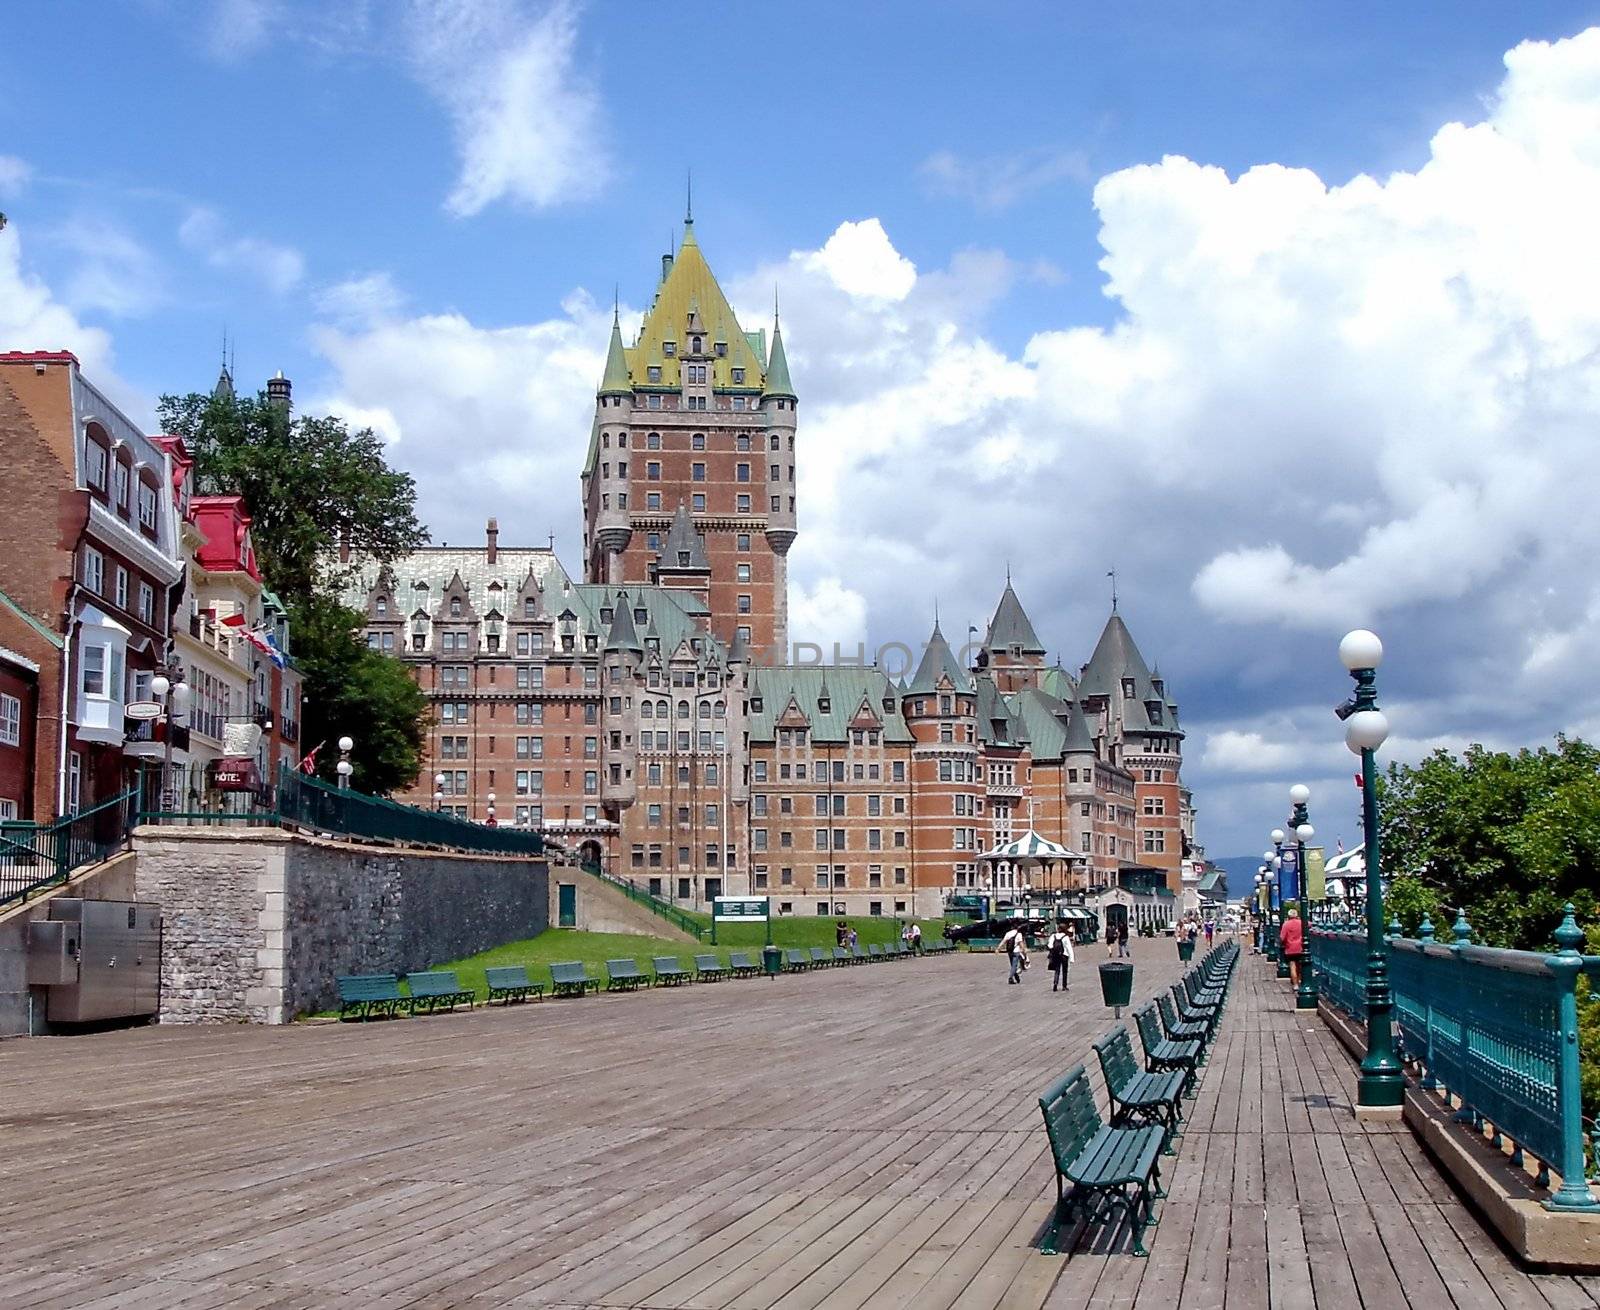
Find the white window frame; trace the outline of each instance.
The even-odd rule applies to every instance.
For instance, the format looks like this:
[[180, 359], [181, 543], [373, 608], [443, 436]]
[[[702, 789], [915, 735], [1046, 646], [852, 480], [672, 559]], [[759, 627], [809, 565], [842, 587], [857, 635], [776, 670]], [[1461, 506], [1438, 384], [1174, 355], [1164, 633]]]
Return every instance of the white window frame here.
[[8, 694], [0, 693], [0, 745], [20, 747], [21, 699]]
[[83, 584], [97, 595], [103, 595], [105, 566], [104, 554], [94, 547], [85, 545], [83, 557]]

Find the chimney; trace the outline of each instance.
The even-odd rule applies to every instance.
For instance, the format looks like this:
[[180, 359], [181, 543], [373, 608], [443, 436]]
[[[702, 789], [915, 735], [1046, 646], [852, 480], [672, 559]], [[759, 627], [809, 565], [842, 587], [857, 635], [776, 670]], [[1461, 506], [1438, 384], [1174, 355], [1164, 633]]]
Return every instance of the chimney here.
[[496, 518], [491, 517], [487, 520], [486, 531], [486, 562], [492, 565], [496, 563], [498, 551], [498, 524]]
[[674, 260], [673, 254], [669, 253], [662, 256], [662, 267], [661, 278], [664, 283], [672, 267]]
[[340, 564], [349, 564], [351, 553], [348, 530], [340, 529], [338, 549]]
[[285, 377], [280, 369], [274, 377], [268, 380], [266, 389], [267, 391], [268, 403], [286, 411], [290, 408], [292, 387], [290, 380]]

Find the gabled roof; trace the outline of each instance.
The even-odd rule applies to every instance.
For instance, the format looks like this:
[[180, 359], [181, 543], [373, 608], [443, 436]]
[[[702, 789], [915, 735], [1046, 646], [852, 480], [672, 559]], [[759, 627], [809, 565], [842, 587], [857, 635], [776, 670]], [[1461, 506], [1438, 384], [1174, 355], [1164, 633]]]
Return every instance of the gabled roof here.
[[1009, 648], [1014, 645], [1020, 647], [1024, 654], [1045, 655], [1045, 649], [1023, 608], [1008, 578], [1006, 586], [988, 629], [985, 645], [991, 651]]
[[949, 647], [936, 620], [933, 630], [923, 656], [907, 690], [912, 693], [935, 691], [942, 676], [947, 676], [955, 689], [965, 691], [970, 690], [970, 681], [966, 671], [960, 667]]
[[680, 500], [670, 527], [658, 557], [658, 572], [711, 572], [705, 552], [703, 537], [696, 529], [686, 505]]
[[[644, 319], [634, 345], [625, 352], [629, 375], [642, 386], [680, 387], [680, 366], [691, 311], [697, 315], [701, 333], [709, 340], [726, 328], [727, 355], [709, 359], [713, 387], [761, 388], [765, 381], [765, 367], [744, 331], [697, 244], [692, 221], [686, 223], [683, 241]], [[660, 367], [660, 382], [647, 381], [649, 367]], [[676, 344], [675, 355], [668, 358], [662, 345], [669, 340]], [[744, 369], [743, 382], [733, 383], [732, 368]]]

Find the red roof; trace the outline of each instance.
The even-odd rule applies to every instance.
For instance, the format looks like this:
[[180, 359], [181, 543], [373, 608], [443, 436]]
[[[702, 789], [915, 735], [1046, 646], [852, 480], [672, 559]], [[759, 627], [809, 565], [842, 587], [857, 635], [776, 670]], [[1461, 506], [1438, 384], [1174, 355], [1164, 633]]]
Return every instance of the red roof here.
[[26, 362], [65, 363], [80, 364], [77, 358], [71, 351], [0, 351], [0, 362]]
[[197, 550], [196, 559], [209, 572], [243, 571], [257, 581], [261, 581], [249, 532], [251, 521], [242, 496], [231, 494], [192, 497], [190, 504], [190, 517], [207, 540]]

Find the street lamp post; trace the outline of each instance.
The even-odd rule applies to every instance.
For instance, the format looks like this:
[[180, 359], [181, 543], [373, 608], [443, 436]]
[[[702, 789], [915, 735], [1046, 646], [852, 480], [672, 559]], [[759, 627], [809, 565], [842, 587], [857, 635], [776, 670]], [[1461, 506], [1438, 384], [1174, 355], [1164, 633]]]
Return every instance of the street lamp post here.
[[1255, 928], [1253, 952], [1258, 955], [1264, 953], [1265, 941], [1266, 871], [1264, 866], [1260, 866], [1255, 876], [1255, 891], [1253, 905]]
[[1346, 724], [1346, 745], [1361, 757], [1365, 854], [1365, 906], [1367, 926], [1367, 1051], [1359, 1069], [1357, 1109], [1391, 1110], [1403, 1105], [1404, 1081], [1402, 1069], [1395, 1055], [1392, 1022], [1392, 997], [1388, 974], [1388, 945], [1382, 892], [1375, 753], [1388, 736], [1388, 721], [1376, 704], [1375, 673], [1384, 653], [1380, 639], [1367, 629], [1348, 632], [1339, 645], [1339, 657], [1357, 684], [1352, 699], [1339, 709]]
[[444, 785], [447, 779], [443, 772], [435, 773], [434, 780], [435, 787], [433, 795], [436, 812], [442, 812], [444, 797]]
[[495, 811], [496, 793], [491, 791], [487, 793], [486, 826], [493, 827], [497, 826], [496, 823]]
[[151, 694], [162, 704], [163, 765], [161, 779], [161, 794], [160, 807], [163, 811], [174, 812], [178, 808], [172, 782], [172, 760], [174, 719], [186, 714], [190, 692], [187, 683], [182, 680], [182, 670], [172, 669], [173, 676], [169, 678], [166, 672], [155, 674], [150, 683]]
[[1264, 954], [1276, 964], [1278, 953], [1278, 941], [1276, 932], [1278, 901], [1278, 858], [1274, 850], [1263, 851], [1264, 896]]
[[1300, 980], [1296, 995], [1296, 1009], [1316, 1009], [1319, 1001], [1312, 968], [1311, 915], [1306, 860], [1307, 842], [1315, 836], [1315, 830], [1309, 821], [1308, 806], [1310, 790], [1302, 784], [1297, 784], [1289, 789], [1292, 808], [1290, 821], [1296, 843], [1300, 914], [1302, 925], [1303, 943], [1300, 964]]
[[[1283, 851], [1286, 834], [1282, 829], [1274, 829], [1270, 835], [1274, 846], [1272, 862], [1275, 873], [1275, 888], [1278, 907], [1278, 922], [1280, 929], [1285, 916], [1284, 871]], [[1286, 979], [1290, 977], [1290, 964], [1280, 942], [1275, 933], [1275, 945], [1276, 977]]]
[[339, 789], [347, 789], [350, 785], [350, 778], [353, 771], [353, 766], [349, 757], [354, 745], [353, 739], [347, 735], [339, 737], [337, 744], [340, 752], [340, 758], [336, 767]]

